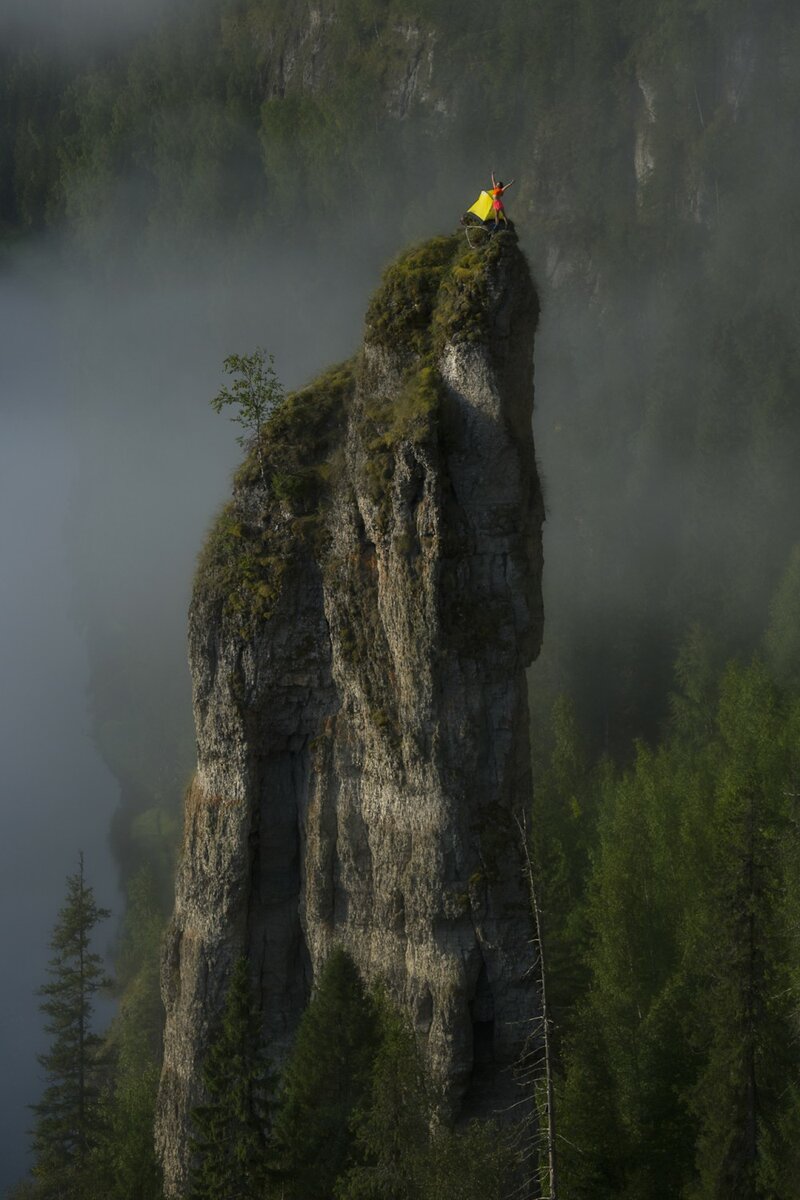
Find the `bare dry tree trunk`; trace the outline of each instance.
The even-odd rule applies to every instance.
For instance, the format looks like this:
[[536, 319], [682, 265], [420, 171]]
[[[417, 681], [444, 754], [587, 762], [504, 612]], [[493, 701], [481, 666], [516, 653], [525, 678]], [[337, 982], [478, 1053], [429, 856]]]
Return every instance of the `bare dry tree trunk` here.
[[558, 1180], [556, 1142], [556, 1121], [550, 1021], [547, 1000], [545, 954], [540, 907], [538, 901], [535, 871], [531, 854], [527, 822], [523, 814], [515, 816], [523, 851], [530, 901], [535, 923], [535, 938], [538, 964], [539, 986], [542, 1010], [541, 1021], [541, 1035], [544, 1053], [545, 1089], [545, 1133], [547, 1152], [549, 1192], [546, 1200], [557, 1200]]

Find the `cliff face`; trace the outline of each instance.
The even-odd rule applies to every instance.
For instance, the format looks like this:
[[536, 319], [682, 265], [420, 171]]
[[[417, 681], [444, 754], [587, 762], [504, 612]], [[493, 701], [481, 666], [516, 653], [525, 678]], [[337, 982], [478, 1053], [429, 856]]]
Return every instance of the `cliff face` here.
[[481, 252], [469, 252], [460, 239], [435, 239], [390, 267], [369, 310], [363, 351], [355, 360], [287, 399], [262, 443], [262, 465], [254, 455], [239, 472], [232, 502], [222, 513], [201, 559], [190, 614], [190, 647], [199, 766], [187, 800], [185, 840], [162, 978], [167, 1017], [158, 1132], [169, 1194], [181, 1193], [187, 1177], [187, 1116], [198, 1098], [200, 1064], [236, 956], [247, 953], [261, 998], [267, 1035], [276, 1061], [284, 1056], [321, 964], [336, 943], [346, 946], [367, 979], [383, 980], [411, 1016], [451, 1114], [489, 1112], [513, 1099], [512, 1065], [520, 1053], [524, 1019], [536, 1013], [529, 913], [513, 816], [531, 797], [525, 669], [537, 653], [541, 635], [541, 500], [531, 436], [532, 350], [538, 307], [527, 266], [512, 233], [505, 233]]

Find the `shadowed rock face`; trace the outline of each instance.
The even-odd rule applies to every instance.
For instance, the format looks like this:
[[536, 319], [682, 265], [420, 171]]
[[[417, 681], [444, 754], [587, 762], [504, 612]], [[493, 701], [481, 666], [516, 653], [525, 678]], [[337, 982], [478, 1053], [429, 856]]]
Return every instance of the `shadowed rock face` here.
[[435, 239], [390, 267], [368, 311], [364, 348], [357, 358], [289, 399], [238, 476], [232, 502], [218, 520], [201, 560], [191, 608], [189, 637], [199, 764], [187, 800], [185, 841], [162, 974], [167, 1019], [158, 1131], [169, 1194], [181, 1194], [187, 1179], [187, 1116], [199, 1097], [201, 1062], [236, 956], [248, 954], [274, 1059], [283, 1059], [318, 971], [335, 943], [346, 947], [367, 979], [383, 981], [412, 1018], [450, 1115], [486, 1113], [514, 1101], [512, 1066], [520, 1053], [525, 1020], [536, 1012], [529, 914], [513, 814], [528, 805], [531, 789], [525, 670], [537, 653], [541, 636], [541, 499], [531, 433], [533, 335], [539, 310], [526, 263], [511, 232], [476, 254], [457, 239]]

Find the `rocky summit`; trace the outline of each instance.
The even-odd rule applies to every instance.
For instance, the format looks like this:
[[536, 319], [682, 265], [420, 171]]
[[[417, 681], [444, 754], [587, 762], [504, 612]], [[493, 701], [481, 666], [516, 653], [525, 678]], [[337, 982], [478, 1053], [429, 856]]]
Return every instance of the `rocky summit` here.
[[355, 357], [284, 400], [237, 474], [232, 499], [219, 516], [200, 558], [190, 613], [189, 640], [199, 764], [186, 799], [184, 842], [163, 965], [163, 991], [167, 1014], [157, 1134], [170, 1196], [187, 1188], [189, 1114], [201, 1096], [203, 1058], [236, 958], [248, 956], [273, 1059], [282, 1062], [322, 964], [334, 946], [343, 945], [368, 981], [382, 983], [410, 1016], [449, 1118], [504, 1111], [518, 1098], [513, 1070], [537, 1007], [531, 916], [515, 814], [523, 812], [532, 794], [525, 671], [538, 652], [542, 631], [542, 501], [531, 431], [536, 291], [512, 230], [473, 250], [459, 237], [435, 238], [390, 265], [368, 309], [363, 347]]

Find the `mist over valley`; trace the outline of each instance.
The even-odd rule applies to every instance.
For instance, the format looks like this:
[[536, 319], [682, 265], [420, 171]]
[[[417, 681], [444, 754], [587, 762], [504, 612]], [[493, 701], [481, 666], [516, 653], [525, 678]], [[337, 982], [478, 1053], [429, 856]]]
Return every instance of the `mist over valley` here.
[[[337, 680], [363, 669], [342, 714], [364, 705], [374, 732], [354, 724], [367, 798], [373, 735], [388, 761], [405, 748], [381, 786], [400, 789], [428, 733], [401, 682], [431, 669], [503, 658], [502, 622], [469, 586], [437, 592], [431, 628], [455, 630], [430, 659], [413, 656], [426, 643], [410, 600], [408, 633], [395, 643], [390, 623], [399, 613], [403, 564], [429, 562], [395, 502], [407, 469], [409, 513], [441, 489], [464, 513], [497, 490], [488, 451], [469, 488], [441, 483], [457, 478], [463, 454], [447, 396], [487, 402], [467, 368], [452, 365], [485, 354], [487, 386], [513, 412], [502, 356], [515, 348], [493, 305], [505, 287], [520, 300], [502, 238], [522, 250], [541, 306], [535, 345], [534, 461], [544, 492], [543, 647], [528, 674], [530, 750], [514, 717], [514, 753], [531, 763], [530, 858], [551, 973], [553, 1096], [562, 1145], [559, 1197], [707, 1198], [734, 1179], [737, 1195], [792, 1198], [798, 1170], [800, 993], [796, 812], [800, 687], [797, 100], [800, 99], [800, 23], [791, 6], [508, 2], [493, 17], [469, 0], [457, 15], [440, 2], [10, 4], [0, 14], [0, 443], [3, 548], [5, 1039], [1, 1188], [38, 1163], [37, 1180], [9, 1196], [50, 1196], [55, 1177], [29, 1135], [48, 1048], [34, 992], [43, 982], [65, 881], [82, 849], [97, 902], [114, 910], [91, 935], [118, 982], [113, 999], [95, 998], [113, 1065], [97, 1075], [106, 1115], [84, 1194], [163, 1200], [151, 1133], [162, 1063], [159, 957], [174, 902], [176, 866], [205, 844], [209, 863], [228, 844], [196, 815], [215, 799], [193, 782], [197, 734], [187, 664], [187, 611], [200, 552], [227, 528], [216, 578], [230, 581], [208, 610], [208, 642], [231, 656], [227, 781], [246, 742], [256, 777], [274, 750], [251, 733], [276, 717], [248, 667], [280, 631], [280, 583], [288, 563], [315, 554]], [[272, 1121], [254, 1122], [297, 1194], [349, 1197], [384, 1167], [364, 1128], [379, 1129], [382, 1070], [435, 1072], [437, 1031], [449, 1017], [412, 971], [388, 977], [409, 1042], [369, 1006], [375, 947], [360, 960], [346, 910], [360, 903], [344, 880], [360, 845], [339, 758], [342, 824], [329, 860], [320, 834], [319, 880], [331, 879], [330, 942], [354, 957], [325, 975], [308, 908], [294, 962], [267, 968], [256, 956], [258, 900], [222, 926], [220, 946], [240, 945], [263, 1030], [271, 1032], [285, 1097]], [[465, 967], [463, 1099], [442, 1140], [409, 1130], [398, 1161], [428, 1164], [419, 1179], [409, 1166], [407, 1196], [422, 1200], [444, 1188], [450, 1154], [477, 1195], [515, 1168], [488, 1153], [499, 1116], [476, 1101], [501, 1060], [503, 972], [482, 942], [483, 959]], [[348, 1165], [305, 1178], [290, 1148], [312, 1134], [302, 1120], [304, 1037], [319, 989], [363, 1050], [371, 1111], [358, 1136], [350, 1112], [338, 1114]], [[208, 404], [224, 383], [223, 360], [263, 346], [288, 394], [353, 358], [356, 366], [324, 376], [309, 412], [288, 402], [270, 446], [269, 487], [252, 485], [254, 446]], [[445, 854], [426, 876], [451, 888], [480, 926], [477, 874], [509, 883], [519, 846], [497, 819], [489, 852], [484, 832], [480, 872]], [[515, 228], [472, 252], [459, 217], [492, 178], [516, 178], [504, 200]], [[251, 845], [270, 824], [269, 799], [329, 778], [314, 755], [321, 732], [305, 735], [303, 766], [277, 770], [256, 805]], [[393, 938], [414, 938], [404, 850], [382, 861], [383, 832], [366, 818], [371, 858], [398, 881], [387, 926]], [[530, 1120], [530, 1195], [556, 1199], [546, 1137], [549, 1113]], [[209, 949], [202, 1028], [216, 1027], [235, 961]], [[324, 537], [344, 538], [351, 510], [339, 486], [350, 469], [360, 522], [333, 589]], [[468, 562], [481, 538], [461, 540], [464, 517], [442, 502], [453, 558]], [[325, 693], [302, 645], [292, 660], [298, 688]], [[181, 875], [179, 907], [204, 892], [196, 876]], [[311, 815], [286, 861], [313, 850]], [[397, 355], [405, 390], [374, 366]], [[277, 979], [297, 979], [297, 995], [280, 1010]], [[208, 1087], [200, 1067], [187, 1074], [187, 1096]], [[167, 1195], [188, 1194], [173, 1162]], [[296, 608], [316, 595], [311, 574]]]

